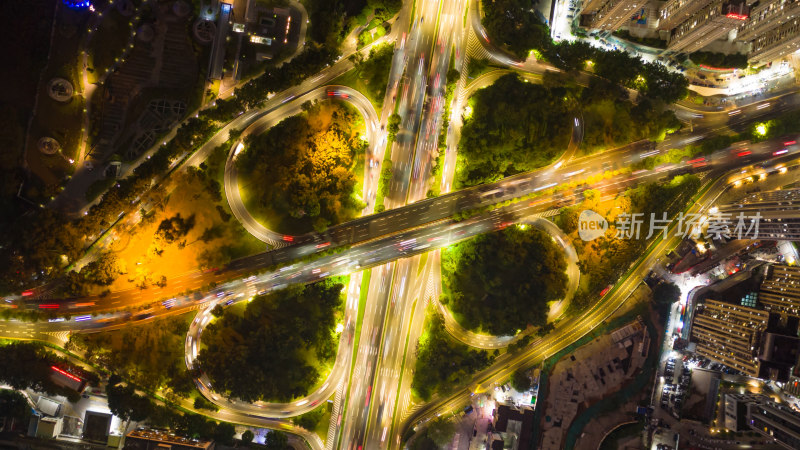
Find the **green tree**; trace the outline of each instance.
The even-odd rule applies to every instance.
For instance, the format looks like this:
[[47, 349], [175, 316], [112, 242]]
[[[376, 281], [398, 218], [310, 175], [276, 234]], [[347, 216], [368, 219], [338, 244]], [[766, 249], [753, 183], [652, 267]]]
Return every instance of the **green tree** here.
[[292, 448], [288, 442], [288, 438], [286, 434], [279, 431], [270, 431], [265, 438], [265, 446], [266, 450], [292, 450]]
[[417, 344], [416, 352], [417, 356], [417, 366], [413, 375], [412, 387], [417, 395], [426, 401], [436, 392], [445, 392], [453, 387], [466, 383], [470, 376], [477, 371], [487, 367], [493, 359], [486, 351], [473, 350], [465, 345], [452, 341], [444, 327], [441, 316], [436, 315], [427, 323], [423, 336]]
[[211, 310], [211, 314], [215, 317], [219, 318], [219, 317], [223, 316], [224, 312], [224, 307], [223, 309], [222, 305], [218, 304]]
[[357, 66], [361, 77], [367, 86], [368, 93], [372, 98], [380, 103], [384, 99], [389, 73], [391, 66], [394, 53], [394, 45], [391, 43], [385, 43], [370, 49], [369, 57]]
[[20, 423], [27, 421], [31, 414], [31, 410], [24, 396], [17, 391], [5, 389], [0, 389], [0, 417], [5, 418], [12, 419]]
[[579, 215], [578, 208], [572, 207], [567, 208], [561, 208], [557, 217], [556, 223], [561, 229], [565, 234], [570, 234], [577, 230], [578, 226], [578, 219]]
[[522, 229], [515, 226], [499, 231], [479, 236], [456, 244], [442, 254], [443, 290], [442, 300], [456, 314], [463, 326], [487, 331], [495, 335], [513, 335], [530, 325], [541, 326], [546, 323], [549, 302], [562, 298], [566, 294], [567, 277], [565, 273], [566, 263], [562, 249], [556, 245], [548, 234], [535, 228]]
[[661, 282], [653, 290], [653, 298], [655, 302], [662, 304], [669, 304], [673, 303], [679, 299], [681, 294], [680, 288], [672, 282]]
[[393, 175], [393, 169], [391, 160], [387, 160], [383, 162], [378, 185], [379, 183], [378, 193], [381, 197], [385, 197], [389, 192], [390, 185]]
[[396, 135], [399, 131], [400, 124], [401, 122], [401, 118], [399, 114], [393, 113], [389, 118], [387, 127], [388, 135], [388, 139], [393, 140], [395, 139]]
[[530, 388], [531, 384], [531, 380], [523, 370], [517, 370], [512, 374], [511, 381], [511, 386], [518, 392], [525, 392]]
[[[254, 196], [257, 203], [263, 210], [284, 218], [275, 220], [289, 232], [314, 227], [319, 229], [357, 217], [364, 205], [355, 193], [356, 179], [351, 170], [358, 155], [364, 154], [367, 145], [358, 132], [356, 126], [360, 119], [354, 109], [342, 103], [328, 101], [315, 104], [310, 112], [285, 119], [265, 133], [248, 137], [245, 146], [246, 150], [239, 155], [236, 162], [242, 184], [258, 186]], [[263, 183], [264, 178], [271, 182]]]
[[199, 366], [209, 378], [217, 391], [247, 401], [287, 401], [306, 394], [321, 376], [307, 356], [312, 354], [321, 362], [330, 362], [335, 355], [335, 328], [336, 315], [340, 308], [343, 285], [334, 278], [308, 285], [297, 285], [256, 297], [249, 303], [242, 315], [227, 309], [221, 318], [207, 326], [203, 336], [204, 347], [198, 355]]
[[595, 57], [596, 53], [595, 47], [584, 41], [578, 40], [572, 42], [564, 40], [552, 46], [547, 53], [548, 60], [557, 67], [567, 71], [576, 71], [584, 69], [588, 61], [592, 61]]
[[200, 395], [194, 399], [193, 405], [195, 409], [203, 409], [211, 411], [218, 411], [219, 409], [215, 404], [209, 401], [205, 398]]
[[536, 14], [535, 6], [537, 2], [533, 0], [496, 0], [492, 1], [482, 1], [484, 15], [482, 22], [492, 40], [501, 43], [513, 54], [518, 58], [523, 60], [527, 58], [529, 52], [534, 49], [542, 50], [547, 48], [551, 43], [549, 29]]
[[454, 421], [446, 417], [439, 417], [428, 423], [427, 435], [439, 448], [443, 447], [452, 442], [457, 427]]
[[643, 63], [640, 58], [631, 56], [624, 50], [612, 50], [610, 51], [600, 51], [595, 53], [595, 64], [594, 62], [595, 73], [599, 76], [605, 78], [614, 83], [621, 85], [630, 85], [642, 71]]
[[571, 133], [572, 117], [566, 91], [562, 88], [548, 89], [538, 84], [526, 83], [515, 74], [509, 74], [500, 78], [492, 85], [476, 92], [470, 101], [473, 106], [473, 113], [463, 126], [459, 147], [457, 165], [461, 168], [457, 172], [456, 185], [469, 186], [496, 181], [500, 178], [544, 166], [556, 159], [566, 149]]
[[233, 445], [233, 438], [235, 434], [235, 428], [231, 423], [222, 422], [216, 425], [214, 433], [214, 440], [219, 443], [225, 445]]
[[310, 431], [314, 431], [325, 413], [322, 406], [292, 419], [295, 424]]
[[161, 239], [168, 244], [175, 242], [185, 236], [194, 227], [195, 221], [194, 215], [184, 219], [179, 212], [175, 216], [162, 220], [156, 232], [156, 238]]
[[150, 400], [146, 397], [136, 394], [133, 386], [117, 384], [106, 389], [109, 409], [114, 415], [126, 421], [131, 421], [138, 422], [143, 421], [149, 417], [153, 410], [153, 406]]

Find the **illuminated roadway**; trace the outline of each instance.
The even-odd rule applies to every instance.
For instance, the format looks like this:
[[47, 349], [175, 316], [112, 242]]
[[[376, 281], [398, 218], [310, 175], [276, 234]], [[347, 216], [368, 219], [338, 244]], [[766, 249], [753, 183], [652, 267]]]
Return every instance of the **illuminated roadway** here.
[[[432, 248], [445, 246], [452, 242], [495, 229], [504, 223], [554, 207], [552, 199], [543, 197], [532, 201], [524, 201], [466, 221], [457, 223], [447, 222], [438, 223], [395, 237], [389, 237], [359, 247], [359, 252], [353, 254], [370, 254], [381, 260], [375, 260], [374, 264], [410, 255], [416, 252], [427, 252]], [[605, 180], [594, 187], [609, 195], [640, 183], [657, 179], [661, 174], [657, 172], [650, 172], [639, 177], [623, 177], [619, 179]], [[24, 324], [17, 322], [19, 328], [46, 328], [50, 330], [65, 329], [75, 329], [85, 323], [87, 327], [98, 327], [98, 324], [90, 321], [76, 324], [73, 321], [49, 324]], [[312, 262], [312, 268], [318, 264], [328, 267], [346, 260], [347, 256], [334, 255]], [[780, 147], [779, 143], [763, 144], [758, 152], [753, 152], [762, 159], [770, 158], [772, 150]], [[545, 348], [553, 348], [559, 341], [554, 341], [555, 337], [563, 334], [568, 331], [560, 328], [544, 340], [538, 341]], [[587, 328], [586, 320], [599, 317], [610, 309], [597, 306], [588, 317], [576, 322], [583, 329]], [[518, 364], [514, 361], [523, 361], [525, 358], [506, 361], [509, 357], [502, 357], [494, 367], [500, 375], [513, 371], [515, 367], [502, 369], [498, 364]], [[419, 245], [404, 249], [398, 247], [397, 243], [414, 239], [418, 242], [430, 242], [434, 244], [431, 248]], [[269, 283], [254, 280], [250, 286], [239, 281], [233, 283], [240, 283], [241, 291], [260, 289]], [[614, 290], [604, 302], [605, 304], [619, 297], [618, 292], [626, 292], [626, 285], [622, 284], [622, 289]], [[195, 304], [187, 305], [176, 305], [172, 311], [164, 310], [158, 312], [165, 314], [178, 312], [182, 308], [196, 308]], [[733, 164], [741, 164], [746, 162], [737, 158], [727, 162], [727, 158], [723, 158], [721, 168]], [[449, 405], [462, 400], [454, 397], [434, 404], [434, 406]], [[296, 280], [298, 282], [305, 282], [314, 280], [313, 274]], [[22, 337], [7, 330], [0, 330], [0, 334], [10, 333], [9, 337]], [[353, 269], [340, 264], [340, 274]], [[574, 342], [569, 334], [564, 342]], [[706, 195], [701, 199], [701, 203], [710, 196]], [[6, 326], [10, 326], [16, 322], [6, 322]], [[221, 286], [220, 289], [227, 290], [229, 286]], [[284, 272], [286, 274], [291, 273], [291, 269]], [[534, 364], [530, 361], [523, 364]], [[403, 384], [408, 380], [404, 377]], [[646, 262], [642, 267], [648, 267]], [[543, 354], [553, 353], [545, 351]], [[127, 325], [123, 322], [120, 326]]]
[[357, 109], [363, 118], [365, 126], [365, 136], [370, 145], [366, 150], [364, 170], [365, 174], [362, 198], [366, 199], [369, 192], [374, 196], [379, 168], [368, 163], [379, 139], [379, 119], [369, 99], [357, 90], [344, 86], [330, 85], [316, 88], [286, 103], [286, 106], [262, 116], [243, 131], [241, 138], [234, 143], [226, 161], [224, 181], [224, 187], [228, 203], [233, 213], [246, 230], [261, 241], [274, 245], [284, 245], [286, 235], [268, 229], [256, 220], [245, 207], [240, 195], [240, 187], [237, 179], [236, 158], [240, 152], [247, 151], [243, 143], [248, 135], [255, 135], [263, 133], [282, 120], [302, 112], [302, 104], [308, 101], [327, 100], [334, 99], [349, 103]]
[[[523, 202], [456, 224], [449, 222], [446, 218], [456, 212], [498, 202], [536, 192], [553, 183], [572, 178], [580, 178], [603, 171], [605, 163], [613, 168], [624, 166], [638, 161], [645, 149], [635, 144], [608, 152], [570, 162], [569, 166], [510, 178], [494, 184], [416, 203], [338, 227], [334, 227], [322, 236], [309, 236], [298, 245], [237, 261], [221, 272], [193, 272], [170, 280], [170, 285], [176, 287], [175, 292], [183, 292], [188, 288], [227, 278], [240, 277], [252, 270], [296, 259], [317, 252], [315, 242], [330, 242], [336, 245], [344, 245], [372, 240], [351, 249], [340, 255], [327, 256], [307, 264], [294, 264], [285, 271], [260, 275], [249, 284], [239, 280], [220, 285], [222, 290], [235, 289], [244, 291], [270, 289], [281, 284], [313, 281], [322, 277], [361, 269], [415, 253], [422, 253], [460, 239], [495, 229], [508, 219], [515, 221], [527, 214], [554, 207], [552, 203]], [[373, 333], [377, 336], [379, 327], [383, 328], [383, 320], [400, 320], [399, 329], [404, 330], [408, 320], [403, 318], [410, 310], [413, 318], [419, 319], [423, 303], [420, 299], [423, 291], [419, 282], [414, 289], [408, 279], [403, 287], [403, 274], [411, 274], [416, 283], [416, 277], [413, 269], [418, 269], [419, 257], [414, 257], [398, 262], [396, 271], [389, 268], [384, 269], [385, 276], [376, 276], [373, 270], [374, 289], [378, 298], [368, 302], [367, 307], [371, 312], [366, 314], [361, 339]], [[543, 349], [532, 349], [519, 356], [502, 357], [491, 369], [496, 372], [482, 372], [499, 376], [510, 373], [513, 369], [506, 369], [511, 364], [533, 364], [532, 360], [551, 353], [546, 350], [558, 348], [559, 343], [574, 342], [574, 338], [558, 340], [559, 336], [570, 337], [583, 330], [587, 331], [599, 321], [619, 299], [619, 292], [625, 292], [632, 277], [625, 280], [621, 286], [606, 297], [601, 305], [597, 306], [573, 326], [574, 331], [559, 329], [543, 340], [537, 342]], [[297, 95], [302, 95], [309, 87], [331, 79], [343, 71], [337, 73], [333, 68], [345, 69], [348, 65], [341, 62], [305, 82], [310, 86], [290, 89], [272, 99], [264, 110], [247, 112], [235, 120], [238, 125], [229, 125], [203, 148], [209, 150], [227, 139], [227, 131], [234, 127], [242, 129]], [[701, 122], [708, 121], [709, 125], [695, 128], [695, 134], [670, 137], [665, 145], [684, 145], [683, 141], [694, 139], [700, 134], [713, 132], [730, 124], [743, 123], [764, 114], [789, 109], [788, 102], [784, 102], [775, 109], [771, 105], [758, 109], [765, 102], [746, 108], [738, 115], [725, 117], [720, 114], [710, 114], [708, 118], [692, 118]], [[427, 139], [418, 139], [415, 152], [411, 151], [413, 143], [397, 141], [402, 150], [396, 161], [402, 161], [404, 153], [407, 158], [414, 157], [414, 165], [420, 167], [420, 173], [430, 165], [429, 147], [424, 146], [431, 136], [438, 137], [436, 114], [422, 114], [418, 108], [411, 116], [418, 115], [423, 127], [431, 127], [432, 131], [423, 133]], [[384, 410], [391, 406], [391, 396], [389, 392], [381, 396], [384, 401], [374, 403], [370, 409], [370, 401], [365, 401], [368, 411], [362, 416], [370, 415], [367, 421], [366, 435], [357, 436], [352, 440], [343, 438], [342, 442], [383, 442]], [[386, 355], [386, 359], [381, 360], [382, 367], [389, 369], [396, 368], [406, 352], [404, 345], [386, 345], [399, 338], [381, 331], [382, 347], [375, 340], [365, 347], [363, 361], [367, 361], [367, 366], [360, 366], [356, 362], [356, 369], [369, 366], [369, 353], [373, 351], [393, 351], [395, 356]], [[9, 337], [26, 333], [49, 333], [58, 330], [73, 330], [84, 326], [71, 321], [51, 324], [16, 324], [6, 321], [0, 333], [9, 333]], [[97, 303], [89, 307], [96, 310], [118, 308], [118, 302], [123, 305], [150, 300], [163, 294], [153, 294], [153, 290], [137, 296], [132, 293], [113, 293], [104, 298], [96, 298], [85, 303]], [[178, 298], [172, 310], [157, 308], [153, 315], [176, 313], [212, 300], [205, 298], [199, 301], [191, 298]], [[641, 176], [615, 181], [615, 185], [607, 186], [608, 193], [637, 183], [655, 179], [667, 174], [650, 172]], [[463, 400], [454, 395], [419, 411], [392, 436], [399, 436], [415, 418], [424, 419], [427, 412], [445, 405]], [[421, 183], [415, 185], [411, 179], [405, 182], [402, 174], [412, 172], [411, 162], [400, 168], [400, 179], [395, 180], [394, 192], [402, 193], [404, 184], [418, 195]], [[387, 289], [381, 295], [381, 287], [386, 285], [386, 279], [394, 280], [392, 292], [398, 292], [395, 298], [405, 305], [386, 315], [386, 306], [391, 294]], [[418, 104], [424, 97], [425, 83], [413, 83], [414, 89], [408, 98], [408, 104]], [[432, 252], [423, 271], [427, 273], [433, 265], [438, 264], [437, 256]], [[400, 392], [407, 391], [408, 373], [407, 367], [401, 379]], [[405, 249], [398, 247], [398, 243], [411, 239], [417, 240], [413, 246]], [[391, 380], [400, 378], [400, 373], [387, 370], [384, 379]], [[369, 400], [366, 387], [351, 398]], [[377, 326], [367, 329], [367, 316], [373, 316]], [[406, 119], [404, 125], [407, 130], [416, 127], [413, 120]], [[192, 157], [197, 164], [204, 159], [202, 151]], [[434, 16], [422, 8], [429, 24]], [[398, 206], [404, 202], [387, 198], [387, 206], [396, 201]], [[417, 324], [421, 328], [422, 320], [412, 320], [411, 329]], [[356, 401], [346, 411], [358, 409]], [[275, 422], [274, 426], [283, 427], [286, 422]], [[97, 326], [96, 322], [87, 322], [86, 327]], [[439, 60], [438, 69], [448, 67]], [[437, 69], [427, 74], [434, 79]], [[478, 375], [475, 380], [482, 383], [486, 381]], [[414, 333], [410, 329], [408, 341], [415, 342], [410, 339]], [[637, 267], [646, 267], [650, 259]], [[485, 194], [499, 188], [499, 193]], [[426, 72], [424, 64], [419, 64], [423, 69], [422, 74]], [[430, 45], [434, 42], [430, 39], [424, 43]], [[432, 242], [427, 248], [422, 242]], [[357, 383], [357, 377], [353, 374], [353, 383]], [[375, 365], [367, 370], [375, 372]], [[403, 233], [395, 237], [390, 233]], [[406, 314], [393, 314], [402, 310]], [[424, 94], [418, 93], [421, 85]], [[497, 365], [505, 363], [505, 369]], [[387, 89], [387, 97], [392, 91]], [[442, 74], [440, 83], [444, 83]], [[76, 311], [83, 310], [77, 306]], [[292, 90], [298, 93], [291, 95]]]
[[[552, 304], [547, 317], [548, 322], [555, 322], [563, 314], [565, 307], [573, 297], [578, 288], [580, 277], [577, 253], [568, 236], [552, 222], [543, 218], [529, 217], [519, 221], [518, 223], [534, 226], [551, 235], [554, 241], [563, 249], [567, 262], [566, 272], [568, 277], [568, 281], [564, 298]], [[436, 289], [433, 296], [435, 306], [444, 319], [444, 327], [451, 336], [465, 344], [475, 348], [488, 349], [503, 348], [534, 330], [532, 328], [512, 336], [498, 336], [476, 333], [461, 326], [453, 316], [451, 311], [439, 301], [440, 289]], [[436, 269], [433, 286], [441, 286], [441, 276], [440, 271]]]
[[[365, 345], [359, 352], [360, 361], [356, 366], [347, 402], [347, 407], [340, 447], [346, 449], [379, 448], [385, 445], [387, 423], [391, 421], [394, 406], [393, 395], [397, 386], [398, 364], [404, 351], [397, 343], [405, 337], [406, 324], [410, 319], [412, 282], [421, 280], [416, 270], [419, 257], [414, 257], [389, 264], [374, 272], [366, 304], [375, 306], [375, 315], [362, 326], [362, 341]], [[384, 203], [388, 211], [406, 204], [411, 189], [421, 180], [427, 180], [417, 163], [424, 159], [422, 146], [431, 115], [428, 89], [444, 83], [443, 77], [435, 78], [429, 70], [437, 23], [440, 19], [440, 2], [422, 0], [418, 5], [409, 37], [404, 46], [405, 75], [397, 94], [399, 102], [396, 109], [402, 120], [391, 155], [393, 174]], [[376, 277], [376, 272], [384, 275]]]
[[[472, 393], [487, 391], [496, 380], [506, 379], [516, 370], [537, 365], [550, 356], [576, 342], [612, 315], [624, 302], [642, 281], [645, 275], [661, 256], [676, 246], [682, 238], [675, 236], [674, 227], [671, 227], [666, 240], [660, 239], [650, 246], [645, 254], [610, 292], [580, 317], [557, 326], [555, 330], [543, 338], [537, 339], [520, 352], [503, 354], [488, 368], [475, 375], [469, 385], [448, 396], [440, 397], [436, 394], [432, 401], [419, 408], [402, 423], [401, 435], [405, 435], [412, 427], [425, 422], [441, 414], [453, 411], [467, 403]], [[688, 213], [700, 213], [707, 209], [727, 183], [725, 179], [721, 178], [689, 207]]]

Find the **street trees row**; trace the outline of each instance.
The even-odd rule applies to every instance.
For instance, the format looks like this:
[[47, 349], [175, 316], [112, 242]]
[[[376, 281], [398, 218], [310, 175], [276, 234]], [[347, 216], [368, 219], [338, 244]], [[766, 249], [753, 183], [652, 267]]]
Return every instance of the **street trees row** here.
[[690, 54], [688, 59], [697, 64], [709, 66], [717, 68], [736, 68], [743, 69], [748, 67], [747, 55], [740, 53], [727, 54], [715, 52], [710, 52], [698, 51]]
[[335, 357], [337, 336], [334, 331], [342, 300], [340, 295], [344, 285], [334, 278], [308, 285], [297, 285], [254, 298], [247, 306], [243, 314], [226, 311], [221, 318], [209, 325], [203, 333], [203, 348], [198, 355], [199, 368], [209, 377], [215, 390], [231, 398], [239, 398], [245, 401], [287, 401], [307, 394], [320, 377], [319, 365], [328, 363]]
[[542, 326], [547, 322], [548, 302], [561, 299], [565, 295], [568, 278], [565, 272], [566, 262], [562, 249], [557, 246], [548, 234], [535, 228], [512, 226], [503, 230], [478, 236], [454, 245], [442, 253], [443, 292], [441, 299], [453, 312], [461, 324], [468, 329], [488, 332], [494, 335], [513, 335], [529, 326]]
[[457, 186], [470, 186], [478, 184], [493, 182], [500, 178], [541, 167], [553, 161], [565, 150], [571, 134], [571, 122], [570, 106], [565, 100], [565, 89], [558, 87], [550, 89], [538, 84], [527, 83], [514, 73], [503, 76], [490, 86], [476, 92], [470, 100], [473, 115], [465, 121], [459, 143], [457, 176], [456, 181]]
[[314, 103], [307, 112], [285, 119], [265, 133], [248, 137], [244, 151], [237, 159], [237, 167], [241, 175], [240, 185], [256, 193], [258, 204], [263, 208], [291, 218], [284, 221], [284, 226], [293, 228], [279, 231], [295, 234], [309, 230], [296, 228], [313, 228], [319, 231], [357, 216], [364, 205], [355, 189], [357, 181], [352, 170], [358, 157], [364, 153], [367, 144], [358, 131], [359, 118], [358, 113], [338, 102], [325, 101]]
[[562, 41], [555, 44], [551, 44], [543, 50], [544, 56], [555, 66], [566, 71], [577, 71], [587, 69], [593, 70], [596, 75], [618, 85], [637, 90], [645, 97], [666, 103], [672, 103], [685, 97], [688, 93], [688, 80], [680, 73], [670, 71], [664, 65], [657, 62], [644, 62], [639, 56], [633, 56], [622, 50], [605, 50], [594, 47], [584, 41]]
[[[235, 428], [233, 424], [222, 422], [216, 422], [198, 414], [188, 412], [180, 413], [171, 404], [163, 405], [155, 403], [147, 396], [137, 393], [135, 385], [124, 383], [118, 375], [113, 375], [109, 378], [106, 390], [109, 411], [124, 421], [142, 422], [147, 421], [152, 427], [167, 428], [177, 434], [199, 439], [213, 440], [220, 444], [229, 446], [234, 444]], [[283, 450], [290, 447], [274, 447]]]

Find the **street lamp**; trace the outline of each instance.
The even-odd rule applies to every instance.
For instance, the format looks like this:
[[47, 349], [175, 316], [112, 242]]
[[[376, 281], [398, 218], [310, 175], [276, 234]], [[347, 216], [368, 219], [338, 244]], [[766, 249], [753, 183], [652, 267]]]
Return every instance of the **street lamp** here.
[[760, 136], [765, 136], [767, 132], [767, 126], [765, 123], [761, 123], [756, 125], [755, 132]]

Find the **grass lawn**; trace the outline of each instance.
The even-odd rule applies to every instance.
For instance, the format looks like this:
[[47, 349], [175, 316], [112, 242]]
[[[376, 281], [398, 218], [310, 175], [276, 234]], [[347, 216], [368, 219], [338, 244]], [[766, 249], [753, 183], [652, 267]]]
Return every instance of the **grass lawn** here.
[[331, 81], [331, 85], [341, 85], [350, 87], [357, 90], [363, 94], [369, 99], [376, 111], [381, 111], [383, 98], [377, 99], [370, 94], [367, 84], [360, 76], [360, 72], [357, 68], [353, 68]]
[[363, 322], [371, 277], [371, 269], [362, 272], [362, 280], [360, 290], [360, 294], [358, 307], [358, 311], [354, 333], [353, 354], [353, 362], [355, 362], [360, 337], [360, 333]]
[[[67, 103], [57, 102], [48, 97], [45, 92], [46, 86], [42, 86], [36, 116], [32, 122], [28, 144], [28, 161], [33, 171], [48, 184], [57, 182], [64, 176], [73, 172], [75, 167], [68, 161], [69, 157], [76, 160], [79, 149], [82, 124], [84, 103], [82, 98], [76, 95]], [[61, 152], [51, 155], [47, 155], [40, 152], [37, 145], [38, 140], [43, 137], [51, 137], [58, 141], [61, 148]], [[43, 173], [36, 169], [40, 167], [47, 172]]]
[[471, 81], [488, 72], [493, 70], [500, 69], [506, 69], [503, 67], [495, 65], [490, 61], [486, 59], [470, 59], [468, 65], [468, 74], [467, 72], [468, 79], [466, 83], [468, 86]]
[[[183, 173], [175, 175], [164, 191], [153, 193], [153, 200], [157, 206], [150, 217], [145, 218], [127, 232], [120, 234], [120, 238], [113, 243], [111, 250], [117, 257], [122, 275], [110, 286], [111, 290], [125, 289], [143, 285], [149, 285], [162, 276], [166, 276], [168, 285], [170, 277], [198, 269], [210, 254], [222, 260], [236, 258], [263, 251], [265, 244], [251, 236], [232, 216], [225, 222], [217, 207], [224, 209], [222, 203], [215, 201], [197, 178]], [[179, 213], [185, 218], [194, 215], [195, 225], [179, 242], [168, 244], [161, 243], [155, 237], [156, 231], [163, 220], [173, 217]], [[201, 239], [207, 231], [212, 238]], [[219, 266], [210, 263], [210, 267]]]
[[96, 31], [94, 31], [90, 41], [88, 50], [89, 58], [89, 65], [98, 76], [112, 66], [115, 62], [122, 54], [123, 49], [128, 43], [132, 27], [130, 19], [123, 17], [115, 8], [111, 8], [102, 18]]
[[[29, 133], [27, 162], [30, 169], [46, 184], [55, 184], [60, 182], [64, 176], [73, 172], [74, 168], [67, 159], [75, 159], [78, 153], [81, 134], [84, 104], [81, 94], [79, 74], [78, 44], [85, 22], [84, 16], [68, 8], [60, 8], [57, 18], [57, 26], [53, 43], [39, 89], [39, 99]], [[69, 102], [63, 103], [51, 99], [47, 94], [47, 84], [53, 77], [60, 77], [70, 81], [75, 93]], [[42, 137], [52, 137], [61, 144], [61, 154], [51, 155], [42, 154], [37, 148], [37, 142]]]
[[384, 36], [387, 31], [380, 20], [375, 17], [369, 24], [366, 29], [361, 32], [358, 37], [358, 48], [362, 48], [370, 44], [376, 40]]

